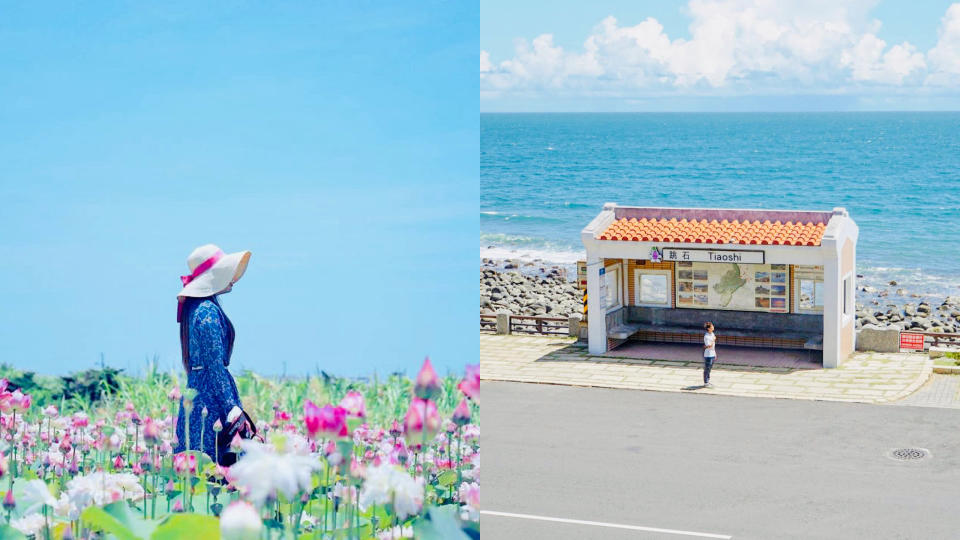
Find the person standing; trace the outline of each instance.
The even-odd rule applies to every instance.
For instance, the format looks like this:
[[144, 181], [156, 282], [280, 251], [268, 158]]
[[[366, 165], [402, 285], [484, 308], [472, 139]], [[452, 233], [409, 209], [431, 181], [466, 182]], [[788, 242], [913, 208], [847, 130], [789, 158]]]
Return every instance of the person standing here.
[[711, 370], [716, 357], [716, 352], [715, 347], [716, 341], [716, 337], [714, 333], [714, 325], [709, 321], [704, 324], [706, 332], [703, 339], [703, 346], [704, 366], [703, 377], [704, 387], [712, 387], [713, 385], [709, 382]]
[[178, 295], [177, 320], [180, 326], [182, 360], [187, 380], [187, 387], [196, 390], [188, 421], [182, 396], [176, 426], [177, 443], [173, 452], [181, 452], [188, 449], [201, 450], [224, 466], [232, 465], [237, 456], [230, 451], [229, 444], [220, 444], [213, 426], [218, 420], [225, 429], [234, 427], [234, 422], [246, 422], [248, 417], [244, 415], [236, 384], [228, 369], [235, 336], [233, 325], [223, 310], [217, 297], [230, 292], [235, 284], [244, 274], [250, 255], [249, 251], [226, 254], [215, 245], [209, 244], [196, 248], [188, 258], [189, 275], [181, 276], [183, 288]]

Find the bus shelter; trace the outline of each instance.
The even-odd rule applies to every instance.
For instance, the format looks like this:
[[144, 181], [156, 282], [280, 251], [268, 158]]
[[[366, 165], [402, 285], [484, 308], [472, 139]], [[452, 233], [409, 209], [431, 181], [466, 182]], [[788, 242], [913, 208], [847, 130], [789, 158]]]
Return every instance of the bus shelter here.
[[590, 354], [603, 354], [631, 340], [689, 343], [702, 343], [703, 321], [712, 321], [718, 328], [718, 344], [822, 351], [822, 366], [837, 367], [855, 348], [855, 258], [858, 228], [844, 208], [820, 211], [631, 207], [608, 203], [580, 234], [586, 250], [587, 294], [591, 304], [587, 333]]

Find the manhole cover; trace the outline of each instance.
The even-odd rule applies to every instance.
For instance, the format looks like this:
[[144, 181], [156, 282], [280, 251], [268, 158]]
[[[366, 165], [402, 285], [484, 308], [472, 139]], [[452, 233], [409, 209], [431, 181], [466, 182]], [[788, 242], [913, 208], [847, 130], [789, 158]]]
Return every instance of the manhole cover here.
[[928, 450], [920, 448], [899, 448], [891, 451], [890, 450], [889, 457], [895, 460], [904, 461], [913, 461], [925, 459], [930, 456], [930, 452]]

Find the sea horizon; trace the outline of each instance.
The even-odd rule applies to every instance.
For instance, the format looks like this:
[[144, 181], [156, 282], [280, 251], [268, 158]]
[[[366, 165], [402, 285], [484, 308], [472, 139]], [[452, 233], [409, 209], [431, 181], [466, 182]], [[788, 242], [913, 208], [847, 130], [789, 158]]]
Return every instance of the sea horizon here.
[[481, 259], [516, 260], [526, 265], [570, 267], [584, 255], [579, 232], [608, 201], [631, 206], [821, 210], [845, 207], [860, 227], [857, 268], [861, 287], [903, 289], [902, 299], [886, 297], [880, 304], [927, 300], [960, 294], [960, 250], [949, 248], [947, 232], [960, 223], [955, 211], [960, 207], [960, 119], [956, 111], [909, 111], [759, 112], [481, 112], [481, 172], [480, 237]]

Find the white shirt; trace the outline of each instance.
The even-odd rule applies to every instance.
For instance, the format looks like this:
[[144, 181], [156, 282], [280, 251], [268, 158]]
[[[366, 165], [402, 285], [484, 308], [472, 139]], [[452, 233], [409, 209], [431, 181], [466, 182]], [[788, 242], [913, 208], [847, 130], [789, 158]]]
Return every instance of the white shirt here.
[[716, 338], [713, 332], [709, 332], [704, 335], [704, 344], [707, 348], [704, 351], [704, 357], [716, 357], [715, 346]]

